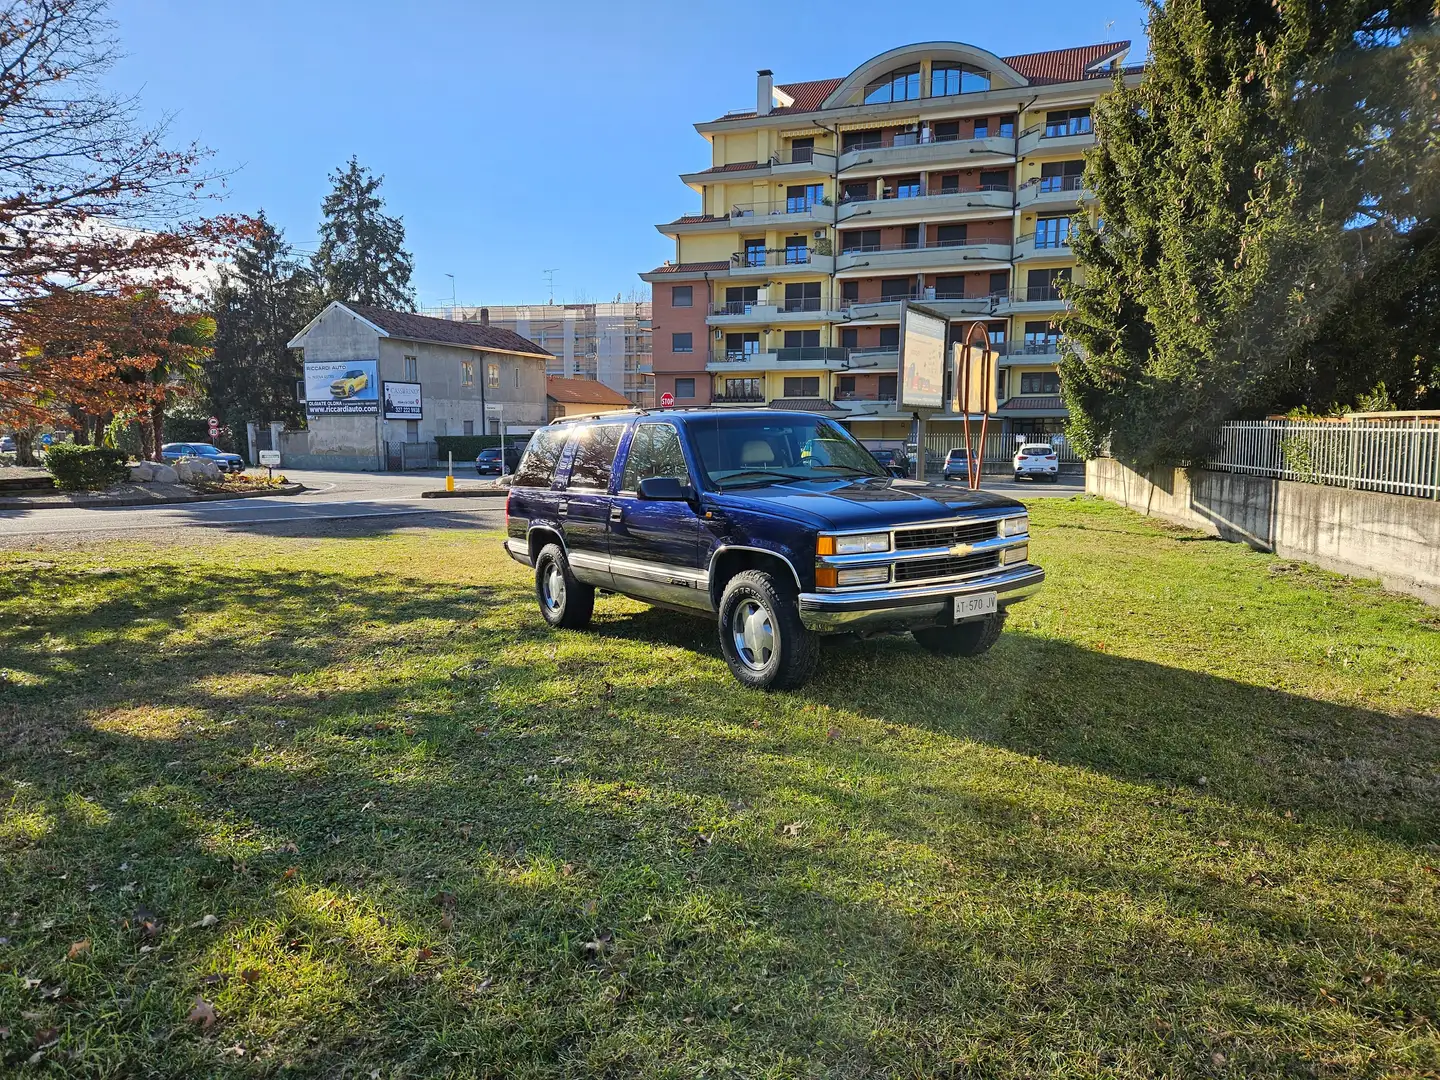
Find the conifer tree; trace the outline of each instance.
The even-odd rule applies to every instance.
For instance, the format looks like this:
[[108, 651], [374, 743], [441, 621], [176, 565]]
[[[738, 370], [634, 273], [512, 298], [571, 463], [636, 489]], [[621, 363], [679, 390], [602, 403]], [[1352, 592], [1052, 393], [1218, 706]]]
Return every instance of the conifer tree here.
[[333, 188], [322, 204], [321, 243], [313, 264], [326, 300], [345, 300], [401, 310], [414, 310], [414, 294], [411, 286], [412, 256], [404, 249], [405, 233], [402, 219], [384, 214], [384, 201], [377, 195], [384, 177], [374, 176], [353, 157], [343, 170], [338, 169], [329, 177]]
[[[1147, 0], [1151, 52], [1139, 87], [1118, 86], [1094, 111], [1099, 141], [1087, 160], [1086, 184], [1098, 197], [1100, 228], [1080, 222], [1073, 243], [1083, 269], [1069, 288], [1062, 379], [1074, 440], [1087, 453], [1106, 441], [1117, 455], [1142, 465], [1193, 461], [1204, 455], [1220, 422], [1301, 406], [1320, 408], [1360, 397], [1378, 384], [1374, 356], [1389, 349], [1391, 388], [1414, 402], [1438, 392], [1435, 337], [1421, 356], [1411, 328], [1393, 328], [1359, 354], [1336, 349], [1342, 327], [1381, 328], [1383, 309], [1416, 309], [1415, 294], [1433, 293], [1440, 137], [1436, 51], [1428, 2], [1332, 4], [1307, 0]], [[1408, 263], [1421, 273], [1405, 282], [1396, 267]]]

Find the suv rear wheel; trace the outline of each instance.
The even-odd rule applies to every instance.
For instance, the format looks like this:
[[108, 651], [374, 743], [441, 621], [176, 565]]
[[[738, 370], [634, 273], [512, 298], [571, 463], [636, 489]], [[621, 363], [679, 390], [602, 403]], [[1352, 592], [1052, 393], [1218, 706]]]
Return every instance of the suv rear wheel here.
[[589, 625], [593, 612], [595, 593], [594, 587], [578, 581], [571, 571], [563, 548], [558, 544], [548, 544], [540, 551], [535, 564], [536, 593], [542, 616], [550, 626], [558, 628], [580, 629]]
[[721, 650], [735, 678], [745, 686], [766, 691], [798, 688], [813, 674], [818, 658], [818, 637], [803, 626], [800, 619], [794, 590], [789, 584], [764, 571], [752, 570], [738, 573], [727, 583], [719, 607], [719, 631]]
[[941, 656], [977, 656], [989, 650], [999, 640], [1006, 617], [1004, 611], [993, 615], [948, 626], [918, 628], [912, 631], [913, 638], [926, 650]]

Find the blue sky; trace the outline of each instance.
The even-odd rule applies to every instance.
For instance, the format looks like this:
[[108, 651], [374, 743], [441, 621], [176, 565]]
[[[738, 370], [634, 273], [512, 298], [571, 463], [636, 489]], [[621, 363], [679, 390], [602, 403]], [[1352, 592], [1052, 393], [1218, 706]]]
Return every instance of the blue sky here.
[[875, 53], [917, 40], [961, 39], [1003, 55], [1110, 40], [1133, 40], [1132, 61], [1143, 57], [1141, 9], [1136, 0], [876, 4], [840, 2], [802, 8], [756, 7], [728, 19], [707, 5], [578, 3], [566, 0], [497, 5], [439, 0], [425, 5], [331, 0], [116, 0], [111, 10], [125, 56], [108, 78], [115, 89], [140, 93], [147, 119], [173, 112], [173, 137], [207, 144], [231, 176], [226, 210], [251, 213], [262, 207], [301, 250], [312, 250], [328, 173], [352, 155], [383, 177], [388, 209], [404, 217], [421, 306], [448, 305], [453, 272], [460, 303], [544, 303], [552, 267], [556, 302], [609, 300], [642, 286], [636, 275], [673, 255], [673, 246], [652, 227], [699, 206], [677, 174], [709, 165], [708, 148], [692, 124], [754, 104], [755, 69], [772, 68], [778, 83], [841, 76]]

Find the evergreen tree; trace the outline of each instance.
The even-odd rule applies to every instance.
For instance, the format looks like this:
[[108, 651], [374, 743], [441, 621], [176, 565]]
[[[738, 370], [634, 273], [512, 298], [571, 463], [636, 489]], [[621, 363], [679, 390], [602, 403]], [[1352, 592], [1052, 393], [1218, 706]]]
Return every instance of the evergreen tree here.
[[320, 308], [322, 301], [310, 270], [289, 248], [282, 235], [261, 212], [236, 252], [232, 266], [223, 268], [210, 300], [217, 324], [212, 358], [206, 366], [206, 391], [213, 410], [232, 431], [243, 431], [245, 422], [293, 421], [301, 416], [294, 388], [303, 373], [287, 343]]
[[[1376, 0], [1345, 5], [1296, 0], [1148, 0], [1151, 52], [1139, 87], [1118, 86], [1095, 109], [1098, 144], [1087, 160], [1087, 186], [1098, 194], [1100, 229], [1080, 221], [1074, 241], [1084, 277], [1070, 288], [1062, 377], [1074, 441], [1087, 452], [1106, 440], [1117, 455], [1142, 465], [1191, 461], [1205, 453], [1220, 422], [1304, 405], [1320, 408], [1357, 399], [1376, 388], [1376, 352], [1391, 354], [1391, 395], [1417, 402], [1436, 388], [1436, 338], [1415, 353], [1416, 333], [1384, 326], [1384, 312], [1417, 308], [1416, 296], [1434, 292], [1437, 165], [1436, 56], [1426, 3], [1407, 0], [1385, 7]], [[1359, 324], [1381, 336], [1362, 350], [1345, 353], [1336, 345]], [[1408, 265], [1422, 272], [1409, 281], [1397, 268]]]
[[332, 190], [322, 204], [321, 244], [313, 263], [326, 300], [345, 300], [403, 310], [414, 310], [414, 296], [410, 281], [413, 268], [412, 256], [404, 250], [405, 234], [402, 219], [383, 214], [384, 203], [377, 193], [384, 178], [373, 176], [352, 156], [345, 169], [331, 173]]

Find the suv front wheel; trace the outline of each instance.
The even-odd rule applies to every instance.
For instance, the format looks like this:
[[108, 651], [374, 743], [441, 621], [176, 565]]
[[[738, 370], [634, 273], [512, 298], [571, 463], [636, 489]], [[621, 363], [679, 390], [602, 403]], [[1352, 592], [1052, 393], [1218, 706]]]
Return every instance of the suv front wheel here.
[[595, 588], [577, 580], [571, 571], [563, 548], [558, 544], [548, 544], [540, 551], [535, 563], [536, 593], [542, 616], [549, 625], [556, 628], [579, 629], [588, 626], [591, 620], [595, 599]]
[[818, 637], [803, 626], [800, 619], [794, 589], [765, 571], [750, 570], [737, 574], [727, 584], [719, 606], [719, 631], [721, 650], [735, 678], [745, 686], [765, 690], [797, 689], [812, 676], [818, 660]]

